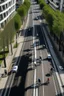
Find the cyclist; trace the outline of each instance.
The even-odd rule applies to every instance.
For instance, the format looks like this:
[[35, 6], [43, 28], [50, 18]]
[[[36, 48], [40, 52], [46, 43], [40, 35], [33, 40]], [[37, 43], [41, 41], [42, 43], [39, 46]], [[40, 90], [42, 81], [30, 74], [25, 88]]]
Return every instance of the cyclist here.
[[39, 56], [39, 59], [42, 60], [41, 56]]
[[40, 55], [39, 57], [39, 63], [40, 61], [40, 64], [42, 59]]
[[53, 68], [49, 69], [52, 71], [53, 71]]
[[48, 79], [47, 77], [47, 83], [51, 82], [50, 81], [49, 77]]
[[52, 75], [54, 69], [52, 67], [50, 70], [50, 75]]
[[39, 86], [41, 84], [41, 80], [39, 78], [38, 80]]

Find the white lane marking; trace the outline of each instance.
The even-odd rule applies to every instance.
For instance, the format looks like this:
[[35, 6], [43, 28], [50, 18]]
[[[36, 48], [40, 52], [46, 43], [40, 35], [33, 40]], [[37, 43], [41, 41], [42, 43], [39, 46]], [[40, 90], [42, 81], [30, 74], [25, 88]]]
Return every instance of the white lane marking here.
[[[44, 84], [44, 71], [43, 62], [42, 60], [42, 80]], [[41, 50], [40, 53], [43, 61], [43, 59]], [[43, 96], [44, 96], [44, 85], [43, 87]], [[39, 40], [39, 44], [40, 46], [40, 42]], [[41, 30], [42, 32], [42, 29]]]
[[57, 92], [55, 81], [54, 82], [54, 78], [53, 76], [53, 81], [56, 94], [57, 95], [58, 95]]
[[[53, 60], [52, 58], [53, 65], [56, 72], [56, 74], [59, 84], [62, 95], [63, 94], [63, 90], [62, 86], [58, 73], [55, 65]], [[58, 93], [59, 92], [55, 93], [58, 94]]]
[[[35, 55], [35, 59], [34, 63], [36, 64], [37, 55], [36, 54], [36, 50], [35, 37], [35, 32], [34, 21], [33, 23], [33, 45], [35, 45], [34, 48]], [[38, 92], [37, 91], [39, 90], [35, 89], [36, 85], [36, 68], [34, 71], [34, 87], [33, 96], [38, 96]], [[35, 14], [32, 14], [32, 18], [33, 20], [33, 15]], [[33, 9], [32, 10], [33, 12]]]
[[38, 89], [40, 88], [36, 88], [36, 96], [38, 96]]
[[33, 96], [35, 96], [36, 92], [35, 88], [36, 86], [36, 68], [34, 71], [34, 87]]
[[[42, 62], [42, 80], [44, 84], [44, 70], [43, 61]], [[44, 85], [43, 87], [43, 96], [44, 96]], [[41, 56], [42, 56], [42, 52], [40, 51]], [[43, 57], [41, 58], [43, 59]]]
[[[12, 77], [12, 73], [9, 79], [8, 83], [6, 87], [6, 91], [5, 91], [3, 96], [6, 96], [8, 89], [9, 85], [10, 87], [10, 82], [12, 81], [10, 81]], [[2, 94], [1, 93], [1, 95], [2, 95]]]

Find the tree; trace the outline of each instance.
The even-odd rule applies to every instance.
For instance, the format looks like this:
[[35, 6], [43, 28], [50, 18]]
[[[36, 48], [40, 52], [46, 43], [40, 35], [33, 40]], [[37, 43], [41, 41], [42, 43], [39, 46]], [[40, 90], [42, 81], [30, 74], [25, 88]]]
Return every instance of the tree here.
[[17, 33], [21, 25], [21, 18], [19, 14], [16, 14], [14, 18], [14, 22], [16, 33], [16, 48], [17, 46]]
[[23, 5], [19, 7], [17, 11], [20, 16], [23, 17], [26, 15], [26, 11], [25, 6], [23, 6]]

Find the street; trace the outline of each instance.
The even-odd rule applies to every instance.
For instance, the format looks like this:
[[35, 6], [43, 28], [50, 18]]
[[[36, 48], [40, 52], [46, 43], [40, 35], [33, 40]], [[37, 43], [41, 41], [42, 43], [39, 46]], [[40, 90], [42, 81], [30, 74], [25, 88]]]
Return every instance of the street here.
[[[51, 76], [50, 73], [50, 69], [53, 68], [52, 62], [47, 59], [47, 54], [49, 50], [47, 49], [44, 37], [44, 34], [42, 34], [41, 22], [42, 15], [40, 14], [42, 14], [39, 6], [34, 0], [31, 0], [31, 5], [28, 15], [29, 13], [29, 19], [28, 26], [25, 33], [24, 41], [21, 54], [20, 57], [21, 58], [19, 64], [18, 72], [15, 74], [16, 73], [11, 73], [15, 75], [12, 87], [10, 91], [6, 96], [58, 96], [59, 93], [60, 95], [59, 83], [58, 85], [57, 79], [55, 82], [55, 74], [54, 72]], [[39, 77], [41, 81], [41, 83], [39, 86], [38, 81]], [[49, 84], [48, 82], [47, 84], [47, 78], [51, 79], [50, 80]], [[40, 59], [39, 57], [40, 55], [42, 59], [40, 63]]]

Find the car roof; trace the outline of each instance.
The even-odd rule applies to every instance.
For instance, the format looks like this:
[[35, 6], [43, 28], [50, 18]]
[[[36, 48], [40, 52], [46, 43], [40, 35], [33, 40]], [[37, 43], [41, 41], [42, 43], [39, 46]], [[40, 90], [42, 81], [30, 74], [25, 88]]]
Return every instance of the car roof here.
[[49, 54], [48, 52], [48, 56], [51, 56], [50, 52]]
[[18, 68], [18, 66], [16, 65], [14, 65], [13, 68]]

